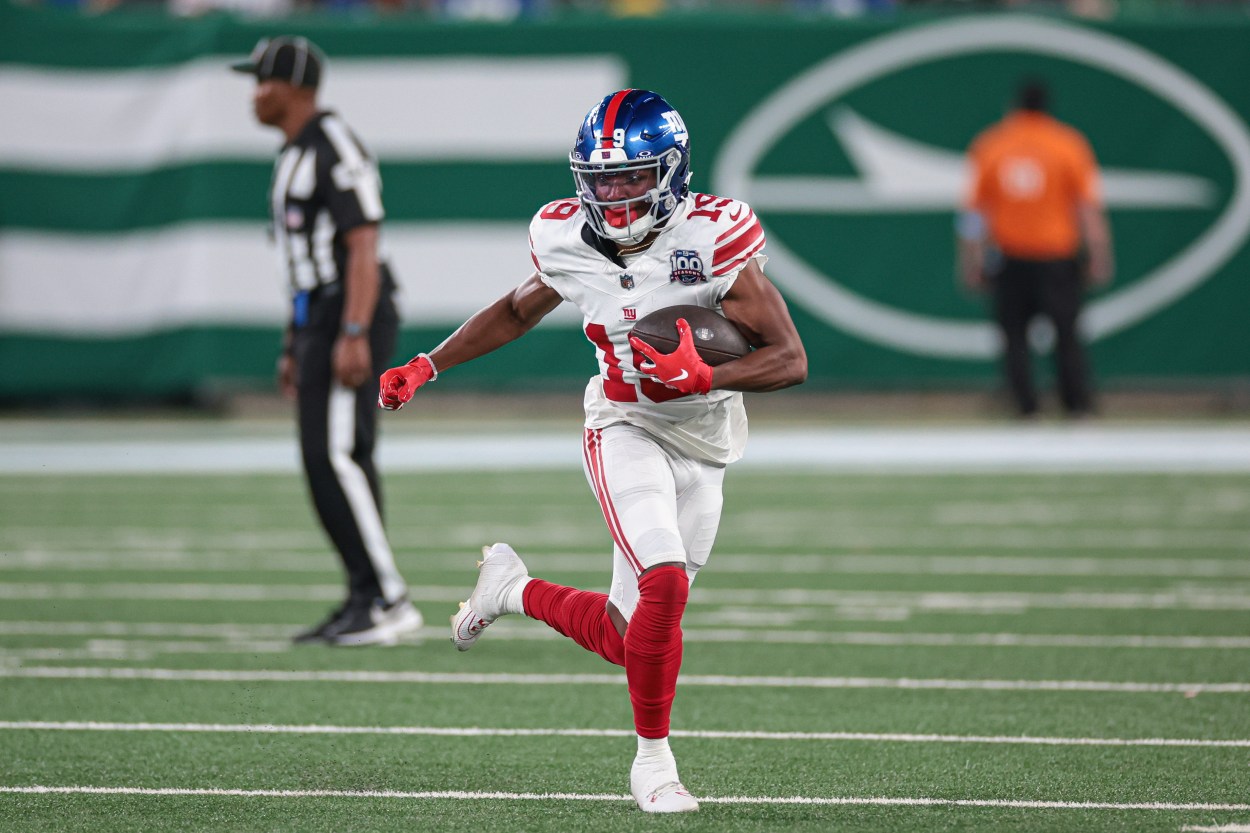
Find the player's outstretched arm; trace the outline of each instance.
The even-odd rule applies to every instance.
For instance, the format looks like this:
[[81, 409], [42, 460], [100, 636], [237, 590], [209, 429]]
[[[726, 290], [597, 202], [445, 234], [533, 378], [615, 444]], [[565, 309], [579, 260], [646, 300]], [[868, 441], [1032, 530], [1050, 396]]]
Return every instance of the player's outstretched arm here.
[[711, 387], [717, 389], [762, 392], [777, 390], [802, 383], [807, 378], [808, 366], [805, 349], [782, 296], [775, 286], [764, 274], [756, 260], [752, 260], [739, 274], [734, 284], [722, 300], [722, 312], [741, 329], [755, 349], [741, 358], [715, 366]]
[[379, 406], [388, 410], [397, 410], [412, 398], [416, 390], [442, 372], [493, 351], [522, 336], [559, 305], [561, 296], [541, 281], [536, 272], [503, 297], [476, 313], [435, 349], [428, 354], [420, 354], [406, 364], [386, 371], [380, 379]]
[[491, 352], [519, 338], [535, 326], [562, 302], [561, 296], [548, 286], [534, 273], [521, 284], [493, 303], [473, 315], [430, 354], [440, 372]]

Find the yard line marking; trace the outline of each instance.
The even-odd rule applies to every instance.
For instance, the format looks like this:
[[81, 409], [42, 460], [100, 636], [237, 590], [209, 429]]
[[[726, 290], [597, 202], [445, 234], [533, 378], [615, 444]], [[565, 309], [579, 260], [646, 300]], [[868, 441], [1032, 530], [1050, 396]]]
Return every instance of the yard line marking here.
[[[1243, 551], [1250, 543], [1250, 532], [1240, 529], [1214, 529], [1141, 526], [1060, 528], [1056, 529], [1034, 524], [990, 525], [975, 527], [964, 524], [945, 527], [929, 524], [922, 529], [866, 520], [858, 513], [846, 513], [844, 526], [839, 527], [838, 542], [841, 547], [863, 549], [868, 547], [885, 549], [918, 548], [931, 550], [936, 547], [968, 549], [1021, 550], [1031, 553], [1048, 550], [1068, 552], [1077, 549], [1137, 553], [1155, 551], [1174, 553], [1178, 551], [1228, 550]], [[791, 510], [777, 509], [758, 514], [752, 529], [757, 534], [767, 532], [782, 539], [798, 525], [809, 522], [816, 509]], [[832, 509], [824, 509], [826, 521]]]
[[[261, 724], [226, 724], [76, 721], [0, 721], [0, 730], [40, 730], [63, 731], [220, 733], [437, 736], [444, 737], [568, 737], [613, 738], [635, 737], [633, 730], [403, 726], [368, 726]], [[671, 736], [684, 738], [728, 740], [827, 741], [851, 741], [905, 743], [999, 744], [1020, 745], [1121, 747], [1246, 748], [1250, 747], [1250, 739], [1127, 738], [944, 735], [936, 734], [837, 732], [776, 732], [754, 731], [674, 730]]]
[[[231, 670], [36, 666], [32, 667], [0, 667], [0, 678], [89, 679], [227, 682], [317, 682], [382, 683], [552, 685], [624, 685], [625, 674], [539, 674], [346, 671]], [[901, 678], [681, 675], [678, 682], [684, 686], [791, 688], [1033, 691], [1103, 693], [1126, 693], [1241, 694], [1250, 693], [1250, 682], [1201, 683], [1092, 681], [1088, 680], [1026, 680]]]
[[[713, 562], [717, 572], [756, 575], [886, 574], [981, 575], [1030, 577], [1045, 576], [1217, 578], [1250, 578], [1250, 563], [1243, 559], [1111, 558], [1056, 558], [1013, 556], [974, 556], [861, 554], [835, 555], [818, 554], [762, 555], [717, 555]], [[305, 552], [275, 552], [267, 548], [261, 555], [253, 545], [233, 551], [199, 552], [172, 550], [140, 552], [122, 543], [116, 552], [97, 544], [85, 551], [32, 549], [8, 554], [0, 564], [0, 571], [92, 568], [149, 572], [236, 572], [253, 568], [276, 572], [328, 573], [336, 567], [318, 549]], [[546, 570], [602, 573], [604, 555], [598, 552], [541, 556], [541, 563]], [[425, 566], [456, 570], [467, 563], [462, 553], [422, 558]]]
[[1183, 636], [1123, 635], [1094, 636], [1058, 634], [980, 633], [965, 634], [951, 633], [832, 632], [812, 631], [728, 629], [683, 629], [684, 638], [693, 642], [730, 642], [883, 646], [968, 647], [1052, 647], [1077, 648], [1250, 649], [1250, 637], [1232, 636], [1191, 637]]
[[197, 624], [150, 622], [143, 623], [110, 621], [97, 622], [89, 621], [48, 621], [12, 620], [0, 622], [0, 635], [101, 636], [105, 637], [144, 636], [177, 637], [214, 637], [224, 639], [253, 639], [267, 637], [288, 637], [297, 629], [298, 625], [272, 624], [241, 625], [230, 623]]
[[[1023, 550], [1031, 554], [1047, 550], [1069, 552], [1075, 549], [1096, 549], [1102, 552], [1195, 552], [1210, 550], [1242, 552], [1250, 543], [1250, 531], [1235, 529], [1152, 527], [1147, 526], [1056, 528], [1035, 525], [973, 528], [965, 524], [942, 527], [930, 524], [920, 530], [866, 520], [858, 510], [853, 521], [839, 532], [839, 545], [846, 548], [954, 548], [964, 551], [975, 548], [1005, 551]], [[159, 537], [147, 528], [119, 526], [107, 531], [114, 546], [143, 549], [155, 546], [185, 548], [194, 543], [197, 549], [216, 547], [247, 549], [265, 551], [268, 546], [283, 552], [297, 546], [315, 556], [325, 554], [323, 541], [296, 529], [284, 529], [271, 534], [241, 533], [207, 533], [199, 529], [163, 530]], [[429, 541], [434, 546], [470, 554], [481, 545], [480, 526], [462, 524], [444, 528], [439, 539]], [[814, 510], [772, 510], [751, 524], [756, 533], [769, 532], [775, 536], [793, 530], [795, 524], [790, 515], [803, 522]], [[13, 525], [4, 529], [6, 539], [30, 542], [29, 546], [41, 546], [46, 539], [47, 527]], [[590, 547], [597, 535], [574, 531], [556, 541], [563, 546]], [[84, 546], [96, 545], [100, 535], [58, 529], [59, 541], [82, 541]], [[516, 524], [514, 528], [532, 530], [534, 537], [550, 541], [554, 537], [548, 525]], [[397, 518], [394, 537], [404, 538], [403, 532], [428, 532]], [[605, 554], [595, 549], [599, 564]]]
[[[137, 582], [133, 583], [102, 583], [98, 584], [78, 582], [52, 583], [0, 583], [0, 599], [71, 599], [150, 600], [262, 602], [277, 601], [324, 601], [340, 599], [343, 588], [331, 585], [263, 585]], [[437, 600], [442, 600], [446, 594], [452, 588], [441, 588]], [[421, 588], [428, 597], [431, 588]]]
[[[758, 429], [752, 433], [752, 454], [739, 465], [754, 469], [797, 467], [805, 471], [871, 472], [876, 475], [960, 472], [1250, 472], [1250, 432], [1239, 426], [1145, 426], [1103, 425], [1071, 430], [1069, 426], [936, 428], [814, 427]], [[0, 474], [90, 474], [296, 472], [299, 458], [294, 440], [286, 436], [205, 437], [173, 432], [156, 438], [106, 437], [75, 439], [33, 437], [13, 444], [0, 459]], [[472, 468], [507, 471], [531, 469], [579, 470], [576, 446], [563, 431], [537, 430], [526, 433], [492, 431], [466, 436], [455, 433], [386, 437], [379, 443], [379, 454], [387, 471], [422, 471]]]
[[[632, 796], [612, 794], [483, 792], [471, 791], [309, 790], [108, 787], [94, 786], [35, 786], [0, 786], [0, 793], [21, 794], [92, 794], [115, 795], [255, 797], [302, 798], [332, 797], [339, 798], [368, 798], [551, 801], [633, 802]], [[941, 799], [921, 797], [863, 797], [745, 796], [710, 797], [699, 796], [699, 802], [711, 804], [928, 806], [947, 806], [1024, 809], [1131, 810], [1237, 812], [1250, 811], [1250, 804], [1143, 802], [1138, 803], [1080, 802], [996, 799]]]
[[176, 655], [288, 653], [293, 647], [290, 639], [262, 641], [253, 640], [179, 641], [101, 639], [92, 638], [79, 647], [54, 647], [0, 648], [0, 659], [35, 660], [86, 660], [111, 659], [129, 661], [150, 661], [161, 655]]
[[1220, 587], [1181, 587], [1175, 589], [1141, 592], [1107, 592], [1085, 591], [1049, 592], [939, 592], [809, 590], [795, 588], [771, 590], [746, 590], [724, 589], [709, 591], [692, 590], [692, 596], [699, 594], [699, 601], [706, 603], [728, 604], [833, 606], [847, 608], [899, 608], [935, 612], [1010, 612], [1036, 609], [1231, 610], [1250, 610], [1250, 595], [1239, 589]]
[[[703, 604], [779, 606], [803, 605], [841, 608], [860, 615], [878, 610], [959, 613], [1018, 613], [1033, 609], [1153, 610], [1250, 611], [1250, 593], [1233, 586], [1185, 587], [1155, 591], [1127, 592], [1070, 591], [1064, 592], [970, 592], [809, 590], [796, 588], [768, 590], [692, 589], [692, 598]], [[337, 585], [277, 585], [123, 582], [97, 584], [82, 582], [49, 583], [37, 582], [0, 583], [0, 599], [101, 599], [258, 602], [285, 601], [328, 601], [340, 599], [343, 589]], [[409, 595], [417, 601], [446, 601], [463, 599], [464, 587], [458, 585], [413, 587]]]
[[1181, 833], [1250, 833], [1250, 824], [1227, 824], [1229, 825], [1211, 826], [1185, 826], [1180, 828]]
[[[873, 574], [984, 575], [1029, 577], [1044, 576], [1087, 576], [1199, 578], [1250, 577], [1250, 563], [1240, 559], [1112, 558], [1090, 558], [1086, 557], [1056, 558], [1014, 556], [880, 555], [876, 554], [848, 555], [797, 554], [793, 555], [717, 555], [709, 562], [719, 572], [758, 574]], [[551, 557], [544, 557], [544, 565], [553, 563]], [[558, 564], [559, 569], [567, 569], [573, 565]]]
[[[873, 646], [963, 647], [1126, 648], [1196, 650], [1218, 649], [1233, 650], [1250, 649], [1250, 636], [1197, 636], [1042, 634], [999, 633], [886, 632], [778, 630], [735, 628], [684, 628], [684, 638], [689, 642]], [[0, 620], [0, 635], [20, 635], [110, 637], [217, 638], [241, 643], [262, 642], [268, 639], [289, 637], [299, 628], [299, 624], [210, 624], [59, 621]], [[549, 641], [561, 638], [556, 632], [505, 620], [492, 627], [492, 640]], [[442, 638], [447, 634], [444, 626], [427, 626], [418, 633], [421, 638]], [[165, 653], [175, 653], [175, 643], [167, 642]], [[687, 615], [686, 621], [699, 621], [701, 613]], [[135, 647], [146, 647], [138, 641]]]

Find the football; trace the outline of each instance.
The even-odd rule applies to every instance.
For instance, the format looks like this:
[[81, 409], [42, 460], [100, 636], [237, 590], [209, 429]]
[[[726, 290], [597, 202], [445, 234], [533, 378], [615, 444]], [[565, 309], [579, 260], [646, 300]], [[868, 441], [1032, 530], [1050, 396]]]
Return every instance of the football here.
[[671, 353], [677, 348], [679, 341], [676, 329], [676, 320], [683, 317], [690, 325], [696, 350], [700, 356], [708, 365], [715, 366], [745, 355], [751, 348], [746, 337], [733, 322], [711, 309], [693, 305], [676, 305], [654, 311], [636, 322], [630, 334], [664, 353]]

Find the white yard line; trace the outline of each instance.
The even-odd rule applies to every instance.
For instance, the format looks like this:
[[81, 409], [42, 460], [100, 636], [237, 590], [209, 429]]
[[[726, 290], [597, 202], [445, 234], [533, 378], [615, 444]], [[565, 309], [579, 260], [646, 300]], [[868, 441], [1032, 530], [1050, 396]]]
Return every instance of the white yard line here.
[[248, 640], [176, 641], [106, 639], [90, 639], [80, 646], [72, 647], [59, 646], [47, 647], [0, 648], [0, 661], [58, 661], [81, 660], [87, 661], [104, 659], [139, 662], [147, 662], [163, 656], [242, 654], [270, 654], [289, 653], [293, 647], [288, 635], [286, 639], [263, 641]]
[[962, 634], [957, 633], [830, 632], [789, 630], [706, 629], [683, 628], [684, 637], [691, 642], [843, 645], [860, 646], [988, 647], [1120, 649], [1125, 648], [1193, 650], [1224, 649], [1250, 649], [1250, 637], [1234, 636], [1179, 636], [1123, 635], [1094, 636], [1055, 634], [983, 633]]
[[[688, 642], [769, 644], [874, 646], [1069, 648], [1103, 649], [1250, 650], [1249, 636], [1200, 636], [1112, 635], [989, 633], [819, 631], [793, 629], [709, 628], [683, 627], [684, 637]], [[221, 648], [266, 650], [279, 645], [289, 649], [288, 639], [299, 627], [294, 624], [200, 624], [148, 622], [144, 623], [72, 621], [0, 621], [0, 635], [87, 637], [97, 641], [112, 638], [132, 640], [130, 648], [179, 654], [183, 644], [173, 639], [222, 639]], [[548, 641], [560, 638], [553, 630], [531, 626], [523, 620], [511, 622], [505, 620], [493, 626], [491, 640]], [[419, 633], [421, 639], [441, 640], [448, 635], [445, 626], [428, 626]], [[211, 652], [214, 642], [190, 643], [186, 653]], [[147, 642], [142, 637], [159, 637], [163, 641]], [[697, 615], [688, 615], [685, 621], [697, 620]]]
[[[467, 727], [302, 725], [265, 724], [140, 723], [86, 721], [0, 721], [0, 730], [22, 731], [157, 732], [323, 735], [381, 735], [459, 737], [566, 737], [617, 738], [636, 737], [633, 731], [622, 730], [537, 728], [533, 729]], [[672, 737], [720, 740], [919, 743], [1118, 747], [1250, 748], [1250, 739], [1126, 738], [1005, 736], [837, 732], [696, 731], [673, 730]]]
[[[1147, 526], [1139, 522], [1124, 526], [1080, 526], [1031, 524], [941, 525], [929, 522], [916, 529], [888, 521], [875, 521], [855, 512], [831, 543], [839, 549], [953, 549], [1035, 553], [1053, 551], [1065, 555], [1074, 550], [1098, 549], [1099, 553], [1121, 552], [1136, 556], [1157, 551], [1166, 554], [1234, 551], [1227, 561], [1250, 548], [1250, 528], [1219, 529], [1194, 524], [1184, 528]], [[260, 553], [305, 550], [314, 558], [327, 556], [323, 540], [308, 534], [305, 528], [286, 527], [264, 534], [188, 528], [155, 530], [111, 525], [104, 533], [98, 526], [80, 535], [73, 530], [58, 530], [58, 541], [92, 547], [140, 551], [153, 548], [237, 549]], [[438, 537], [432, 539], [429, 525], [407, 524], [401, 515], [389, 524], [394, 538], [418, 534], [432, 546], [459, 553], [462, 563], [471, 561], [483, 542], [480, 521], [455, 524], [433, 531]], [[507, 526], [534, 540], [566, 547], [588, 548], [600, 538], [596, 527], [587, 530], [553, 530], [547, 520], [530, 524], [519, 521]], [[795, 527], [786, 510], [777, 509], [746, 516], [753, 534], [783, 541]], [[3, 529], [5, 545], [13, 549], [42, 549], [47, 540], [47, 527], [8, 525]], [[834, 510], [831, 506], [799, 509], [793, 513], [805, 523], [814, 512], [825, 518]], [[589, 557], [600, 572], [607, 554], [599, 549]]]
[[[1250, 593], [1241, 587], [1216, 585], [1137, 592], [1106, 592], [1078, 590], [1063, 592], [943, 592], [811, 590], [794, 588], [762, 590], [709, 589], [694, 587], [691, 600], [703, 605], [752, 605], [772, 607], [802, 606], [843, 608], [861, 615], [875, 612], [1012, 613], [1042, 609], [1250, 611]], [[257, 602], [290, 601], [336, 601], [342, 596], [342, 586], [329, 584], [276, 584], [272, 585], [141, 582], [86, 583], [14, 582], [0, 584], [0, 599], [98, 599]], [[463, 599], [465, 585], [411, 587], [410, 594], [415, 601], [451, 602]]]
[[106, 637], [151, 636], [160, 637], [208, 637], [232, 640], [243, 640], [270, 637], [290, 637], [298, 626], [290, 624], [263, 624], [245, 625], [229, 623], [219, 624], [195, 624], [166, 622], [72, 621], [0, 621], [0, 635], [40, 635]]
[[[0, 667], [0, 678], [89, 679], [214, 682], [316, 682], [381, 684], [385, 683], [475, 685], [495, 684], [516, 685], [625, 685], [625, 674], [541, 674], [336, 671], [169, 669], [126, 667]], [[838, 677], [680, 675], [680, 685], [691, 687], [841, 689], [961, 690], [1157, 694], [1250, 694], [1250, 682], [1136, 682], [1081, 680], [1024, 680]]]
[[[633, 802], [632, 796], [611, 794], [478, 792], [461, 791], [311, 790], [104, 787], [100, 786], [0, 786], [0, 793], [19, 794], [64, 794], [309, 798], [379, 798], [421, 800], [485, 800]], [[1048, 801], [993, 799], [940, 799], [920, 797], [852, 797], [750, 796], [700, 797], [699, 802], [708, 804], [927, 806], [941, 806], [1030, 809], [1114, 810], [1241, 812], [1250, 811], [1250, 804], [1145, 802], [1135, 803]]]
[[[916, 428], [845, 427], [754, 430], [744, 467], [793, 467], [818, 470], [906, 473], [942, 471], [1237, 472], [1250, 472], [1250, 428], [1225, 425], [1184, 425], [1145, 427], [1106, 424], [1083, 426], [1015, 426]], [[0, 455], [0, 474], [106, 474], [216, 472], [297, 472], [298, 454], [293, 437], [206, 438], [192, 426], [182, 438], [9, 441]], [[386, 471], [549, 469], [579, 469], [580, 459], [577, 431], [536, 431], [525, 433], [487, 431], [413, 436], [385, 435], [380, 444], [381, 466]]]
[[[1219, 578], [1250, 578], [1250, 561], [1239, 559], [1121, 558], [922, 555], [736, 554], [713, 556], [715, 572], [751, 575], [903, 574], [1037, 577], [1041, 576]], [[64, 570], [99, 569], [133, 571], [147, 574], [163, 572], [238, 572], [251, 569], [266, 571], [328, 573], [337, 567], [321, 548], [304, 553], [259, 551], [253, 545], [233, 551], [200, 552], [180, 551], [138, 552], [121, 543], [114, 549], [98, 543], [86, 550], [46, 550], [32, 545], [4, 555], [0, 562], [0, 572], [34, 570]], [[579, 554], [539, 555], [535, 558], [548, 571], [604, 573], [604, 552]], [[420, 564], [427, 569], [462, 569], [468, 561], [463, 553], [421, 557]]]
[[1207, 826], [1185, 826], [1180, 828], [1181, 833], [1250, 833], [1250, 824], [1227, 824], [1229, 825]]

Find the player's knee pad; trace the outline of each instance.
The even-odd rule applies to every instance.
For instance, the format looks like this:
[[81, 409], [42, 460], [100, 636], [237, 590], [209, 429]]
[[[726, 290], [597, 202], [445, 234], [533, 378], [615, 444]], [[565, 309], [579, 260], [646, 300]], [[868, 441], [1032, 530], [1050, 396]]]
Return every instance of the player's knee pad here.
[[643, 571], [658, 564], [671, 563], [686, 564], [686, 552], [679, 534], [675, 531], [665, 528], [656, 528], [647, 531], [638, 537], [634, 543], [634, 551]]

